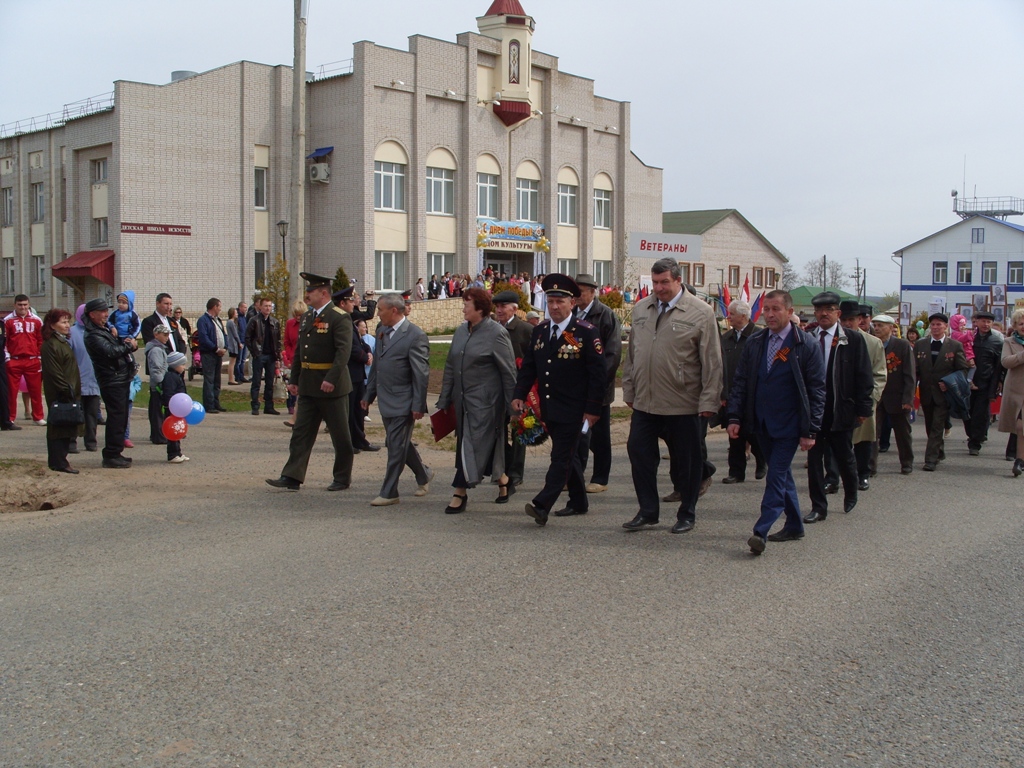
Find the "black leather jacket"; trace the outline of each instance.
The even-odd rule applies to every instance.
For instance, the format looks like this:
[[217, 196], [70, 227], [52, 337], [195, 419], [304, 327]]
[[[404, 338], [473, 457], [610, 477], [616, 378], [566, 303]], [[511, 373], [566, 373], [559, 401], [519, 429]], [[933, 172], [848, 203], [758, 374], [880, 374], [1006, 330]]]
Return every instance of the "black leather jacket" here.
[[974, 343], [975, 364], [976, 368], [973, 383], [980, 390], [987, 391], [989, 399], [995, 398], [998, 387], [1005, 375], [1005, 370], [1001, 365], [1002, 345], [1002, 339], [994, 331], [984, 335], [976, 331]]
[[105, 327], [98, 327], [87, 315], [84, 319], [85, 345], [92, 362], [99, 388], [118, 386], [128, 386], [136, 373], [137, 365], [130, 349], [123, 340], [116, 337]]

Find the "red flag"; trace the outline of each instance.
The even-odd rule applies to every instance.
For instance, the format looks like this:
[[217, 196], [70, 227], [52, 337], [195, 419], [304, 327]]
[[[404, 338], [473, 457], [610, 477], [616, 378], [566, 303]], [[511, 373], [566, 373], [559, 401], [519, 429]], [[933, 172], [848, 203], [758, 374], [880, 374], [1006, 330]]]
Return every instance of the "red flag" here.
[[721, 295], [726, 311], [732, 300], [730, 294], [728, 286], [723, 284], [722, 287]]
[[749, 274], [745, 279], [744, 285], [740, 295], [740, 299], [744, 302], [749, 304], [750, 300], [749, 281]]

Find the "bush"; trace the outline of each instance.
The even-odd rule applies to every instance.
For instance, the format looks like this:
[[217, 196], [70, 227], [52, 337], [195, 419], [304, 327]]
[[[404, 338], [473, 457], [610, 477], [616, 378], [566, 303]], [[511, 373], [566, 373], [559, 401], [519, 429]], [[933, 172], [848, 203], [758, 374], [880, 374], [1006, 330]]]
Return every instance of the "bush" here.
[[614, 309], [622, 308], [624, 304], [623, 294], [618, 291], [614, 290], [599, 296], [599, 300], [608, 307]]
[[531, 310], [532, 306], [526, 294], [522, 292], [520, 288], [508, 282], [496, 282], [492, 287], [492, 295], [508, 290], [515, 292], [519, 295], [519, 299], [518, 308], [526, 313]]

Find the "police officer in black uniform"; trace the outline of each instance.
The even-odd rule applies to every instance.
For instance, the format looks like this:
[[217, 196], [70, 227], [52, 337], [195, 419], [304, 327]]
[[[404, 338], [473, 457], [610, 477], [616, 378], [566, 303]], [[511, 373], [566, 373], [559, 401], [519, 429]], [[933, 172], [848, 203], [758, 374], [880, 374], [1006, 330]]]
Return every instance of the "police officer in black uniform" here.
[[584, 514], [588, 511], [588, 501], [577, 447], [585, 423], [588, 430], [600, 417], [607, 378], [602, 343], [596, 328], [589, 323], [575, 319], [572, 310], [574, 298], [581, 294], [578, 285], [565, 274], [549, 274], [542, 282], [550, 317], [535, 328], [523, 357], [516, 384], [512, 406], [517, 413], [523, 410], [527, 396], [535, 381], [538, 386], [541, 414], [552, 443], [550, 463], [543, 488], [526, 507], [525, 511], [541, 526], [546, 525], [549, 514], [564, 486], [568, 488], [569, 502], [567, 507], [555, 512], [556, 516]]

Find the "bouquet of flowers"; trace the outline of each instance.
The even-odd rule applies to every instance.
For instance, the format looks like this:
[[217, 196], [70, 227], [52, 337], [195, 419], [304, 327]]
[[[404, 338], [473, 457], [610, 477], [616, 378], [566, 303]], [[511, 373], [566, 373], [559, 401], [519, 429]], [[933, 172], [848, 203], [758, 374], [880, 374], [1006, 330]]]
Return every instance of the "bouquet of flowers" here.
[[547, 439], [548, 435], [542, 421], [536, 413], [533, 406], [529, 403], [517, 416], [512, 419], [515, 440], [520, 444], [526, 446], [533, 446], [540, 445]]

